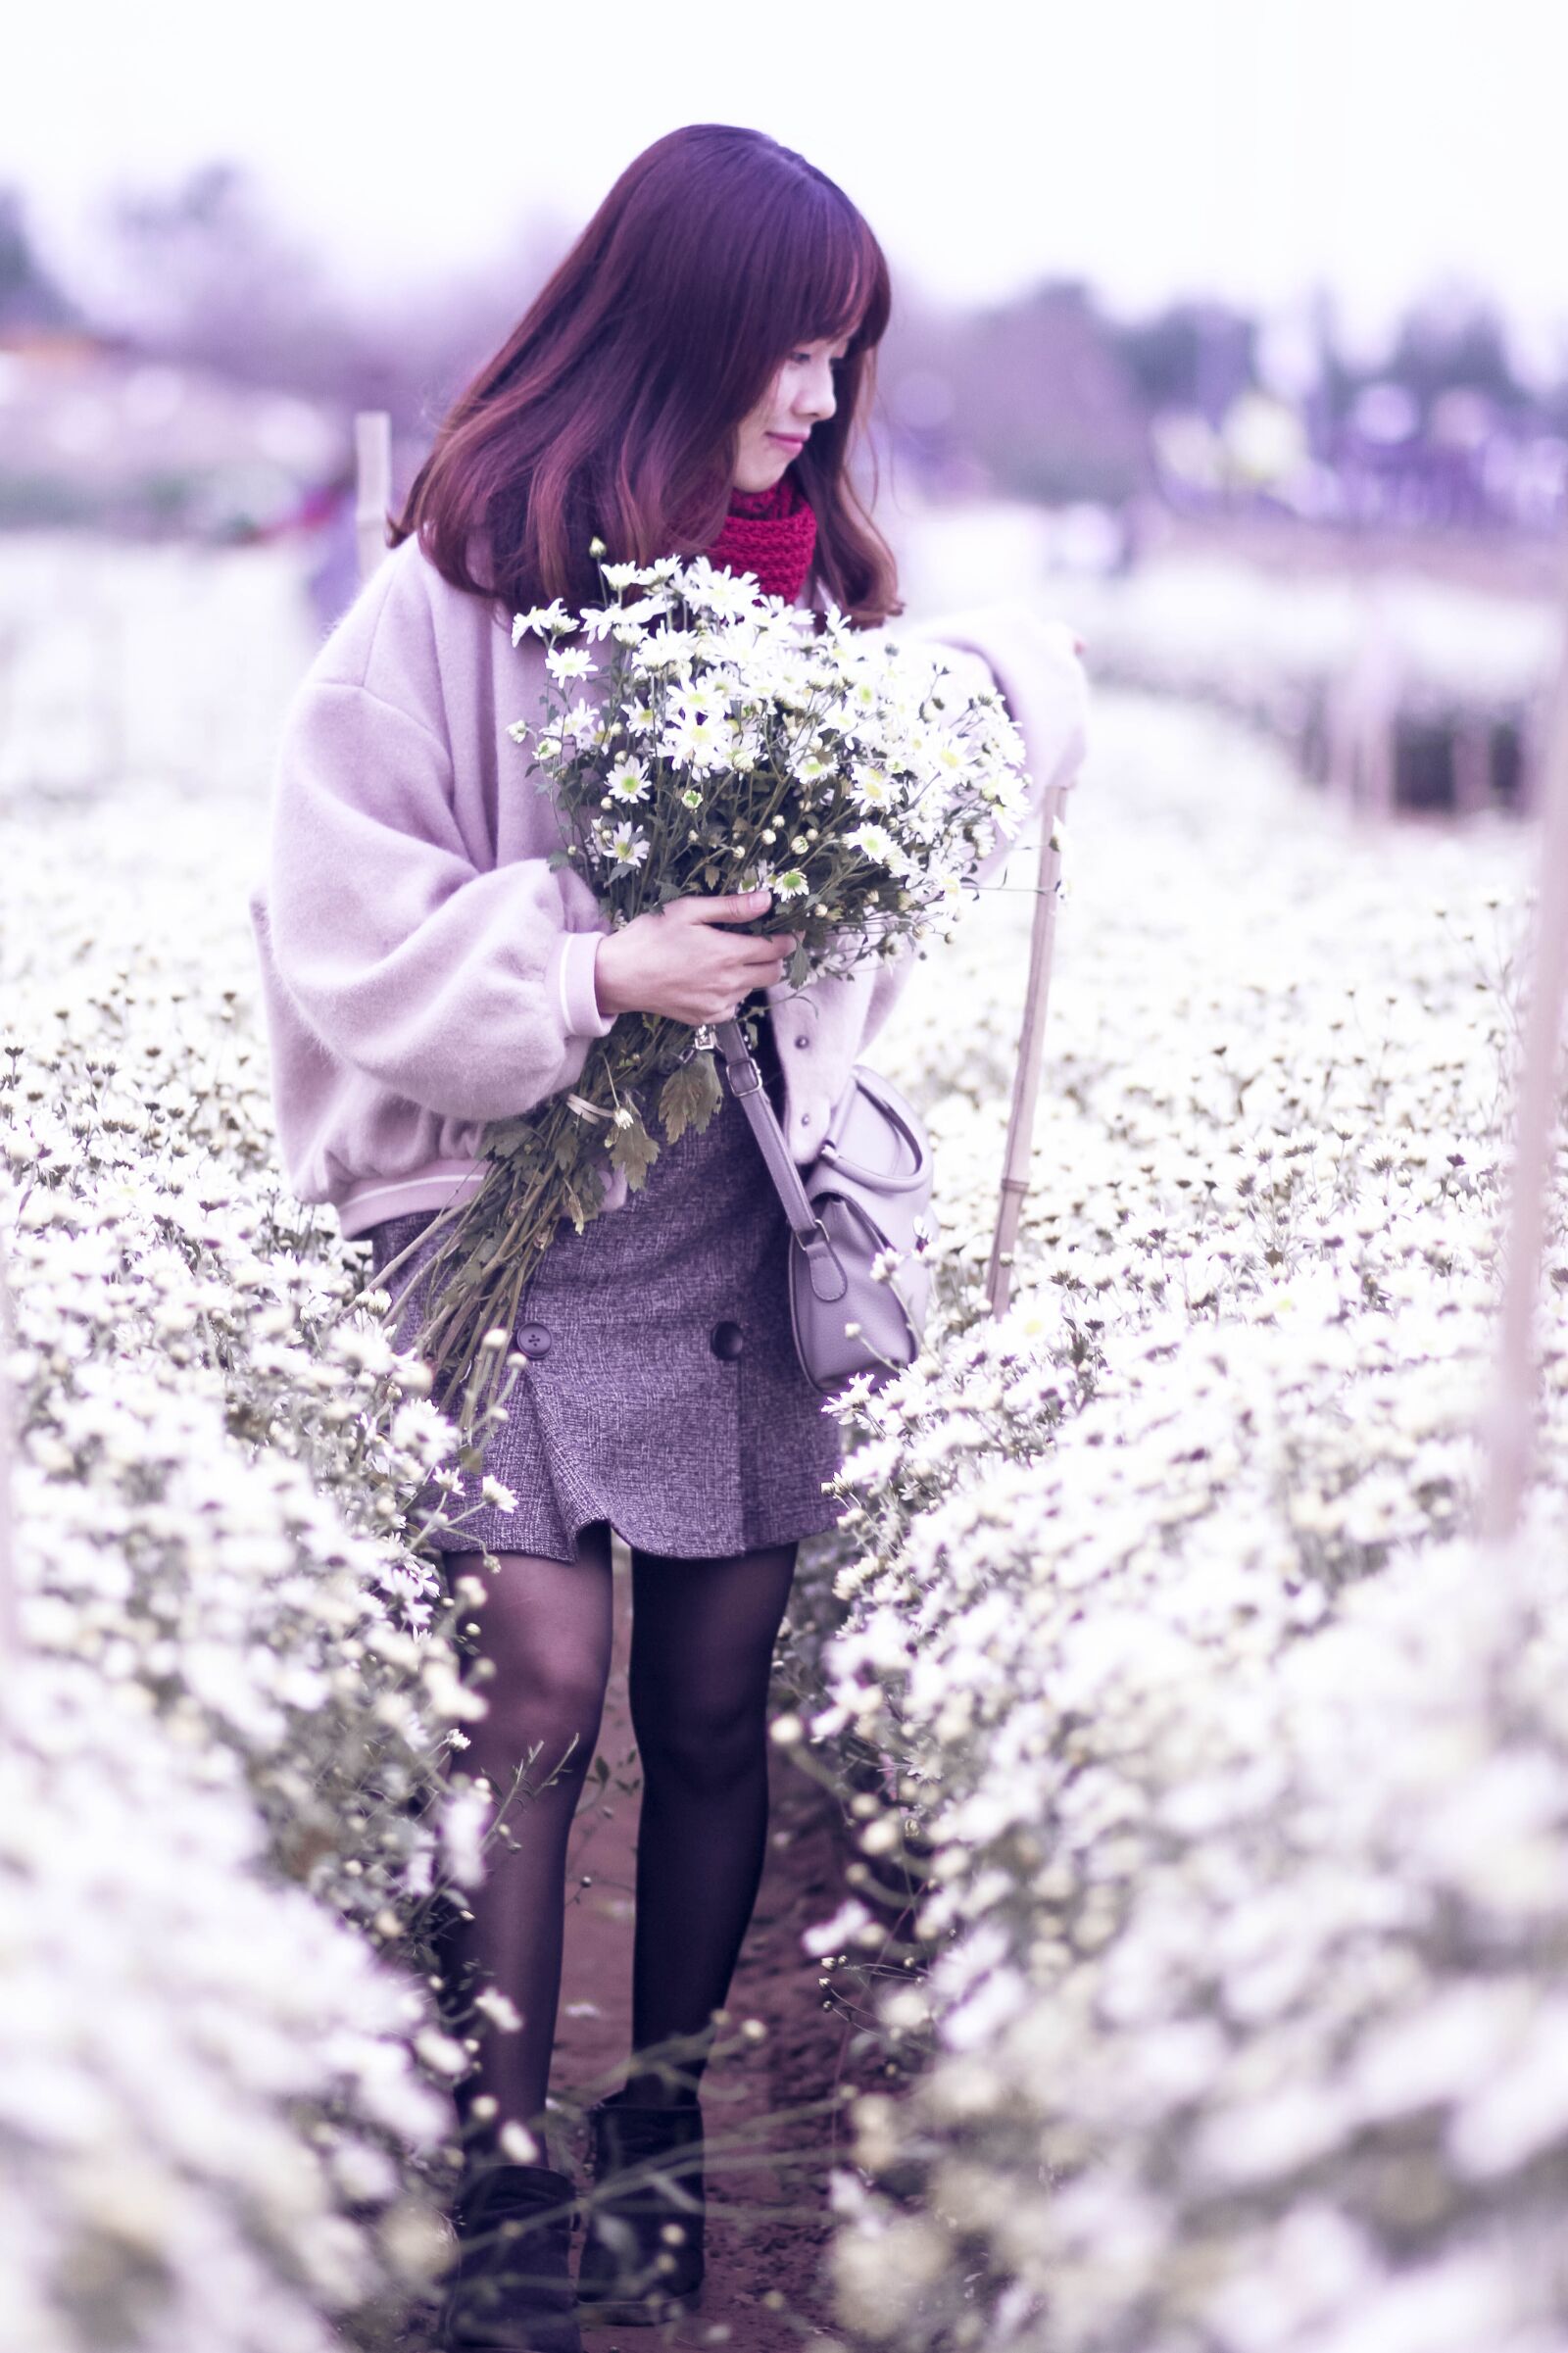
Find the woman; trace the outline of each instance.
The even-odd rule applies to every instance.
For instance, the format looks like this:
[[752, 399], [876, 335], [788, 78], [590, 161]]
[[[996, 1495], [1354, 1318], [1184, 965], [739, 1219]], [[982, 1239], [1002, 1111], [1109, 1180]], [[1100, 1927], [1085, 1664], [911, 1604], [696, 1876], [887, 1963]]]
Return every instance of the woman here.
[[[380, 1270], [478, 1182], [484, 1127], [576, 1084], [591, 1040], [632, 1009], [715, 1023], [760, 993], [764, 1074], [797, 1158], [809, 1160], [828, 1109], [908, 976], [908, 958], [791, 991], [783, 976], [794, 934], [733, 928], [765, 913], [766, 895], [686, 899], [615, 931], [580, 876], [547, 861], [562, 837], [507, 728], [536, 715], [546, 681], [538, 638], [512, 645], [511, 616], [558, 597], [574, 610], [597, 599], [596, 537], [615, 562], [704, 551], [797, 603], [833, 601], [863, 628], [899, 613], [893, 563], [845, 470], [889, 312], [888, 270], [876, 240], [842, 191], [799, 156], [753, 130], [698, 124], [661, 138], [627, 169], [516, 329], [448, 414], [393, 532], [394, 550], [320, 652], [289, 715], [277, 768], [269, 886], [252, 903], [272, 1036], [274, 1103], [289, 1180], [304, 1201], [329, 1201]], [[690, 2055], [680, 2072], [645, 2063], [591, 2117], [599, 2181], [647, 2156], [666, 2162], [678, 2190], [595, 2198], [575, 2294], [605, 2318], [648, 2320], [702, 2281], [700, 2075], [756, 1896], [766, 1838], [766, 1684], [800, 1538], [832, 1525], [837, 1428], [795, 1362], [784, 1284], [784, 1216], [739, 1106], [727, 1100], [708, 1127], [665, 1149], [637, 1196], [618, 1179], [583, 1234], [564, 1227], [525, 1291], [514, 1338], [529, 1361], [483, 1469], [466, 1480], [451, 1560], [496, 1555], [478, 1640], [495, 1670], [466, 1762], [504, 1791], [534, 1749], [533, 1795], [509, 1814], [511, 1843], [476, 1892], [461, 1954], [521, 2012], [521, 2031], [486, 2034], [466, 2094], [470, 2175], [457, 2206], [463, 2259], [444, 2322], [452, 2345], [558, 2348], [579, 2344], [566, 2265], [572, 2182], [554, 2166], [497, 2162], [504, 2126], [542, 2128], [559, 1989], [565, 1840], [597, 1734], [612, 1642], [611, 1529], [632, 1548], [630, 1704], [644, 1780], [637, 1855], [632, 2040], [639, 2056], [677, 2040]], [[1039, 624], [996, 618], [941, 635], [987, 654], [1027, 733], [1061, 729], [1023, 673], [1072, 670]], [[532, 2220], [530, 2279], [499, 2279], [492, 2227], [500, 2216]], [[434, 1236], [397, 1270], [411, 1330]]]

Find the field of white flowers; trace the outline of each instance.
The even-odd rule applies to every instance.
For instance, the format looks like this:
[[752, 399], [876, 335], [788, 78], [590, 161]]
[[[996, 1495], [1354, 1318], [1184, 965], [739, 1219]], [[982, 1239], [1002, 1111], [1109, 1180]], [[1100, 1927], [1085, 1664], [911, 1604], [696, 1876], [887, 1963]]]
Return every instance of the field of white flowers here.
[[[12, 1641], [0, 1740], [0, 2288], [5, 2341], [28, 2352], [314, 2353], [334, 2344], [401, 2344], [438, 2260], [460, 2047], [437, 2017], [424, 1942], [439, 1890], [476, 1879], [475, 1804], [441, 1763], [477, 1708], [437, 1580], [410, 1545], [413, 1501], [451, 1437], [366, 1309], [344, 1310], [355, 1273], [323, 1226], [280, 1194], [245, 909], [268, 747], [253, 725], [210, 785], [197, 776], [224, 647], [232, 670], [256, 614], [293, 614], [277, 576], [226, 561], [175, 569], [128, 558], [119, 584], [129, 635], [161, 582], [165, 622], [204, 602], [215, 665], [180, 707], [191, 730], [167, 762], [187, 784], [129, 779], [115, 789], [59, 765], [64, 735], [40, 726], [38, 784], [28, 789], [26, 731], [8, 741], [8, 856], [0, 872], [0, 1234], [13, 1326], [5, 1355]], [[12, 703], [45, 696], [58, 647], [27, 646]], [[115, 565], [91, 562], [95, 591], [113, 593]], [[126, 724], [153, 724], [133, 694]]]
[[[1544, 1489], [1516, 1553], [1489, 1559], [1467, 1540], [1488, 1374], [1531, 837], [1494, 822], [1461, 832], [1357, 831], [1306, 797], [1276, 758], [1218, 716], [1102, 695], [1090, 767], [1073, 809], [1039, 1147], [1015, 1308], [1002, 1326], [977, 1315], [1029, 902], [1000, 898], [922, 974], [883, 1058], [931, 1107], [955, 1250], [945, 1343], [892, 1390], [855, 1413], [849, 1522], [794, 1654], [800, 1734], [858, 1789], [866, 1861], [827, 1949], [840, 1993], [919, 2076], [909, 2098], [859, 2102], [859, 2170], [840, 2180], [842, 2325], [857, 2342], [1028, 2347], [1032, 2353], [1543, 2353], [1568, 2344], [1559, 2211], [1567, 2176], [1568, 1709], [1562, 1668], [1568, 1359], [1561, 1193], [1553, 1203]], [[889, 1864], [934, 1962], [911, 1974], [886, 1948]]]
[[[1525, 1543], [1494, 1559], [1469, 1542], [1532, 844], [1522, 828], [1353, 830], [1302, 790], [1268, 747], [1214, 711], [1104, 692], [1074, 805], [1035, 1172], [1009, 1317], [978, 1313], [1029, 924], [1027, 858], [921, 971], [873, 1057], [927, 1106], [937, 1140], [946, 1252], [936, 1346], [890, 1393], [852, 1408], [846, 1528], [808, 1558], [785, 1647], [783, 1736], [843, 1785], [864, 1841], [847, 1906], [811, 1939], [843, 1998], [914, 2087], [856, 2105], [857, 2166], [838, 2177], [840, 2329], [855, 2344], [1076, 2353], [1565, 2353], [1559, 2217], [1568, 2176], [1568, 1683], [1561, 1599], [1568, 1399], [1562, 1199], [1554, 1203], [1544, 1481]], [[414, 1503], [450, 1435], [350, 1292], [361, 1260], [280, 1192], [245, 901], [262, 838], [268, 726], [304, 644], [290, 583], [270, 558], [168, 576], [199, 676], [192, 734], [170, 739], [168, 668], [123, 688], [126, 773], [71, 743], [16, 573], [0, 580], [15, 654], [0, 890], [0, 1236], [10, 1290], [11, 1553], [25, 1672], [9, 1674], [0, 1756], [0, 2298], [26, 2353], [295, 2353], [399, 2344], [434, 2262], [458, 2049], [436, 2014], [423, 1942], [434, 1891], [478, 1873], [475, 1809], [441, 1771], [479, 1701], [421, 1556]], [[888, 1945], [888, 1915], [913, 1886], [911, 1964]]]

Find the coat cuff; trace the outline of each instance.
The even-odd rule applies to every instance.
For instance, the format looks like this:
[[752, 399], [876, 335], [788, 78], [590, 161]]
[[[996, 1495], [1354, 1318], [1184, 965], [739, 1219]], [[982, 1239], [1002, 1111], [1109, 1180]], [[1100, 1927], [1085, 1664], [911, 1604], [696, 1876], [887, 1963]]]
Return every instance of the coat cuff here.
[[563, 932], [552, 949], [546, 983], [553, 988], [565, 1034], [575, 1037], [606, 1036], [613, 1025], [614, 1016], [606, 1017], [600, 1012], [595, 986], [595, 960], [601, 932]]

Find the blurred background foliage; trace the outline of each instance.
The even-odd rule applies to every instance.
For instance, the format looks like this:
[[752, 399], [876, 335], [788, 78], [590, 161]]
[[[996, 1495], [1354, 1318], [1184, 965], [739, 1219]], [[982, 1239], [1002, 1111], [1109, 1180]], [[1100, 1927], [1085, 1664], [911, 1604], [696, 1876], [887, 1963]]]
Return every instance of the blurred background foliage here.
[[[1551, 534], [1568, 492], [1568, 367], [1553, 380], [1529, 379], [1512, 357], [1506, 325], [1480, 290], [1440, 285], [1410, 308], [1380, 354], [1345, 349], [1326, 291], [1268, 320], [1201, 296], [1179, 297], [1149, 317], [1112, 316], [1083, 280], [1055, 279], [985, 309], [938, 309], [904, 295], [882, 351], [877, 450], [919, 492], [1101, 505], [1119, 517], [1151, 497], [1185, 513], [1276, 514], [1327, 524]], [[218, 160], [160, 189], [122, 190], [105, 215], [117, 291], [112, 316], [96, 316], [39, 258], [22, 190], [0, 186], [0, 520], [83, 519], [140, 530], [265, 527], [345, 460], [353, 409], [386, 408], [401, 438], [422, 442], [451, 397], [520, 314], [558, 255], [543, 225], [506, 276], [452, 277], [413, 290], [392, 317], [366, 309], [275, 222], [248, 171]]]
[[[1115, 310], [1083, 278], [1050, 277], [1005, 301], [956, 309], [900, 282], [864, 462], [911, 604], [955, 603], [978, 593], [1047, 595], [1087, 633], [1101, 676], [1215, 701], [1285, 737], [1305, 773], [1384, 808], [1458, 810], [1528, 804], [1550, 645], [1546, 614], [1568, 498], [1568, 362], [1530, 361], [1487, 293], [1454, 277], [1428, 287], [1374, 348], [1344, 330], [1332, 291], [1319, 287], [1262, 315], [1195, 292], [1135, 317]], [[156, 185], [121, 186], [102, 208], [93, 293], [64, 281], [45, 257], [21, 185], [0, 186], [0, 533], [90, 532], [101, 540], [288, 549], [323, 630], [354, 592], [352, 417], [369, 407], [392, 416], [395, 491], [407, 483], [447, 405], [542, 285], [571, 232], [544, 217], [519, 234], [507, 261], [411, 281], [390, 302], [345, 284], [304, 233], [284, 227], [251, 170], [218, 158]]]

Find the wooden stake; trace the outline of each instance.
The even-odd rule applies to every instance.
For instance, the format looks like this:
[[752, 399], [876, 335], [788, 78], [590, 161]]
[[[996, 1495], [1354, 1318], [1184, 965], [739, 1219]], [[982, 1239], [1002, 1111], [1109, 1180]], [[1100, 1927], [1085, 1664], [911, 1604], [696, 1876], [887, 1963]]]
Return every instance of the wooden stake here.
[[11, 1356], [17, 1346], [17, 1332], [7, 1272], [4, 1246], [0, 1244], [0, 1654], [13, 1665], [21, 1659], [22, 1638], [13, 1543], [13, 1479], [20, 1442], [10, 1365]]
[[391, 418], [387, 412], [358, 412], [354, 419], [357, 490], [355, 515], [359, 571], [362, 584], [371, 575], [387, 550], [386, 519], [391, 501]]
[[1080, 747], [1074, 741], [1042, 798], [1040, 845], [1028, 972], [997, 1222], [985, 1288], [993, 1316], [1004, 1315], [1008, 1302], [1015, 1248], [1029, 1180], [1044, 1046], [1044, 1033], [1054, 943], [1056, 896], [1061, 867], [1056, 828], [1075, 773]]
[[[1503, 1544], [1516, 1533], [1532, 1466], [1537, 1406], [1536, 1324], [1552, 1171], [1552, 1152], [1560, 1109], [1559, 1071], [1568, 985], [1568, 632], [1567, 627], [1550, 720], [1544, 734], [1539, 783], [1542, 823], [1541, 877], [1531, 951], [1517, 1099], [1515, 1157], [1505, 1235], [1502, 1296], [1494, 1392], [1485, 1419], [1486, 1463], [1480, 1531], [1492, 1544]], [[1565, 572], [1564, 616], [1568, 625], [1568, 577]]]

